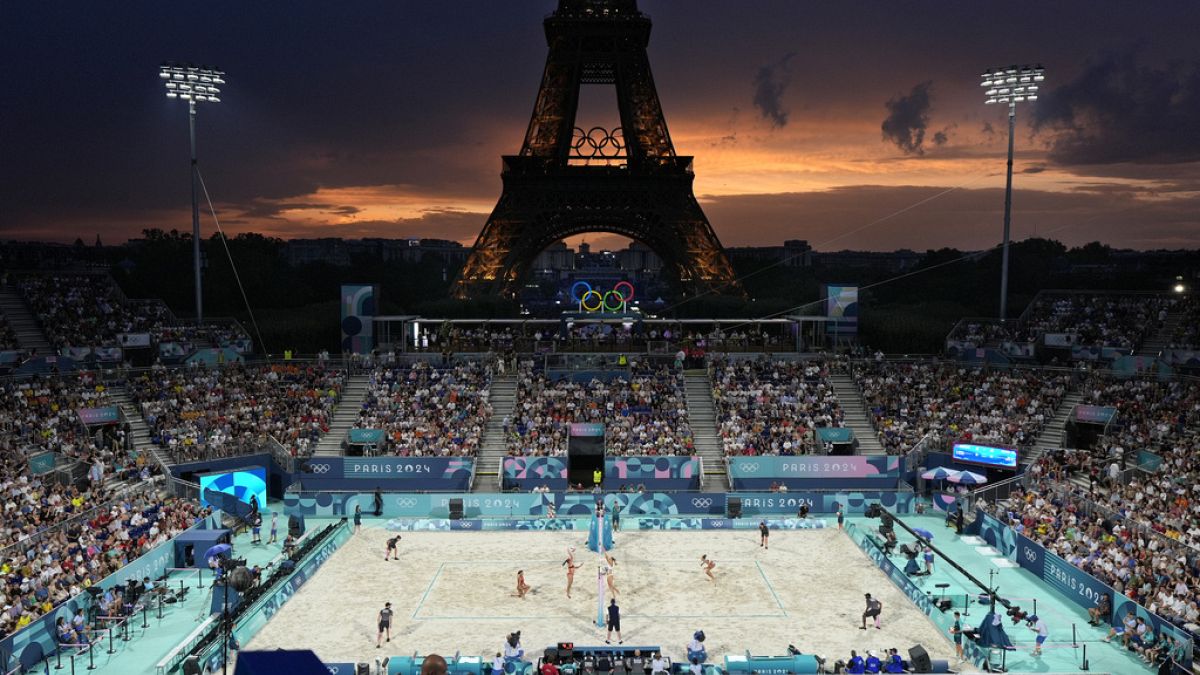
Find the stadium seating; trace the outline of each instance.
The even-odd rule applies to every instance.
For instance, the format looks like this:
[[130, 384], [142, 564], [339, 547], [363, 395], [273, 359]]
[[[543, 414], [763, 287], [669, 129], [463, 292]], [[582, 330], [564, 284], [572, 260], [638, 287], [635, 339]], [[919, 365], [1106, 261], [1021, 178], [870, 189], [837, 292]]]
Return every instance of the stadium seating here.
[[478, 450], [484, 430], [491, 415], [491, 407], [488, 401], [490, 374], [484, 365], [477, 362], [441, 369], [419, 362], [407, 367], [376, 368], [370, 375], [366, 399], [355, 423], [356, 428], [382, 429], [386, 432], [382, 453], [404, 456], [471, 456]]
[[727, 455], [747, 455], [770, 454], [795, 455], [813, 452], [817, 445], [813, 430], [819, 427], [840, 427], [844, 425], [844, 415], [828, 378], [828, 365], [822, 361], [774, 362], [765, 360], [728, 362], [717, 360], [712, 364], [713, 398], [723, 449]]
[[513, 417], [504, 421], [508, 455], [560, 455], [566, 454], [570, 423], [594, 422], [606, 424], [606, 446], [608, 455], [692, 455], [692, 432], [689, 425], [681, 374], [635, 361], [627, 379], [622, 376], [606, 382], [595, 379], [582, 384], [568, 379], [552, 380], [526, 363], [518, 376], [518, 391]]
[[280, 365], [250, 366], [234, 364], [219, 369], [187, 368], [171, 369], [157, 367], [130, 379], [128, 388], [150, 428], [153, 442], [168, 451], [175, 461], [233, 456], [257, 451], [265, 436], [272, 436], [298, 456], [310, 455], [321, 435], [328, 430], [332, 409], [340, 398], [345, 378], [343, 371], [316, 365]]
[[1071, 383], [1072, 375], [1031, 369], [992, 369], [964, 366], [956, 363], [918, 362], [891, 362], [878, 359], [853, 364], [852, 371], [873, 421], [880, 443], [892, 454], [903, 454], [929, 433], [940, 443], [960, 439], [986, 440], [1018, 446], [1031, 444], [1052, 416]]

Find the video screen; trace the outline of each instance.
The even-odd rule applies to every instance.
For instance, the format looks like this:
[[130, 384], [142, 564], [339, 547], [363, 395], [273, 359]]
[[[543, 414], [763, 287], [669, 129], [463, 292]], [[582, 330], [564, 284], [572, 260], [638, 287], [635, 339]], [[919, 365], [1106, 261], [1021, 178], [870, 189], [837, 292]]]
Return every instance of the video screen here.
[[229, 499], [212, 493], [220, 493], [234, 497], [239, 502], [249, 504], [251, 496], [255, 497], [260, 509], [266, 510], [267, 502], [267, 492], [266, 471], [264, 467], [253, 466], [235, 470], [206, 474], [198, 476], [201, 495], [201, 505], [227, 509], [225, 502]]
[[957, 443], [953, 447], [953, 457], [956, 461], [984, 466], [1016, 470], [1018, 461], [1017, 450], [1013, 448]]

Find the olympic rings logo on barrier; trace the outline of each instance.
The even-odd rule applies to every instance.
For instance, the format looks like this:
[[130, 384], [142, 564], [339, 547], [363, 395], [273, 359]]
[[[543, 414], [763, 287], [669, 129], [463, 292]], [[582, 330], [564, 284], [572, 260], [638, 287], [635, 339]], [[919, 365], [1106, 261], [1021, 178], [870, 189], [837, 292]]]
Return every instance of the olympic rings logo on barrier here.
[[635, 295], [634, 287], [629, 281], [621, 281], [616, 283], [611, 290], [602, 292], [593, 288], [591, 284], [585, 281], [576, 281], [571, 288], [571, 297], [579, 304], [581, 311], [594, 312], [604, 311], [609, 312], [624, 311], [629, 303], [633, 300]]
[[724, 523], [720, 520], [712, 520], [708, 523], [711, 529], [719, 529], [723, 527]]
[[1024, 556], [1027, 561], [1031, 563], [1036, 562], [1037, 558], [1037, 552], [1030, 547], [1026, 546], [1024, 549]]
[[742, 463], [737, 466], [739, 470], [745, 473], [756, 473], [759, 469], [759, 464], [755, 463]]
[[310, 464], [310, 467], [313, 473], [318, 474], [322, 474], [329, 473], [332, 469], [331, 465], [327, 463], [320, 464]]
[[712, 499], [708, 498], [692, 498], [691, 502], [694, 507], [704, 508], [705, 507], [710, 507], [712, 504]]
[[398, 498], [397, 501], [397, 505], [402, 508], [413, 508], [417, 506], [417, 500], [414, 498]]

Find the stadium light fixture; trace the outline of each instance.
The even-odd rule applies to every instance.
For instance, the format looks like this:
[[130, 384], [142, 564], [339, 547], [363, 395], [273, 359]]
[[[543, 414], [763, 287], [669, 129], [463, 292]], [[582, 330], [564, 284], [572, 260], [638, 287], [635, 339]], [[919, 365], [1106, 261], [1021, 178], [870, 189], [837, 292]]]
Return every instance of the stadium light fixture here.
[[1002, 324], [1007, 320], [1007, 306], [1012, 187], [1012, 176], [1014, 149], [1015, 112], [1017, 103], [1036, 101], [1044, 76], [1044, 69], [1040, 64], [1035, 66], [1012, 66], [986, 70], [981, 77], [981, 86], [985, 92], [985, 104], [1007, 104], [1009, 109], [1008, 120], [1008, 149], [1002, 256], [1002, 273], [999, 317]]
[[224, 72], [215, 68], [185, 64], [164, 63], [160, 67], [159, 76], [164, 85], [167, 98], [173, 100], [182, 100], [188, 103], [189, 132], [191, 155], [191, 198], [193, 229], [193, 255], [196, 315], [198, 325], [203, 323], [203, 303], [202, 298], [199, 211], [197, 189], [198, 176], [196, 146], [195, 122], [198, 103], [220, 103], [221, 86], [225, 85]]

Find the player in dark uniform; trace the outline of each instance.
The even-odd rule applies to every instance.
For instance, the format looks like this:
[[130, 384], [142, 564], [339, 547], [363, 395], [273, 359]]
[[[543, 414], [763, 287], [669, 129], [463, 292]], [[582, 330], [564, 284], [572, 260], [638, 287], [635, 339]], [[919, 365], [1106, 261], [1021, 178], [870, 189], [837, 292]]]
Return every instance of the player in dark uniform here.
[[769, 550], [768, 542], [770, 531], [765, 521], [760, 521], [760, 525], [759, 527], [761, 540], [759, 546]]
[[862, 624], [861, 629], [865, 630], [868, 618], [873, 618], [876, 629], [881, 629], [881, 623], [880, 616], [882, 607], [882, 603], [872, 597], [870, 593], [865, 594], [866, 606], [865, 610], [862, 616]]
[[387, 561], [393, 556], [398, 560], [397, 542], [403, 537], [397, 535], [387, 540], [387, 549], [384, 560]]
[[391, 607], [391, 603], [387, 602], [382, 610], [380, 610], [378, 617], [378, 627], [377, 648], [380, 648], [386, 632], [387, 640], [390, 643], [390, 626], [393, 614]]

